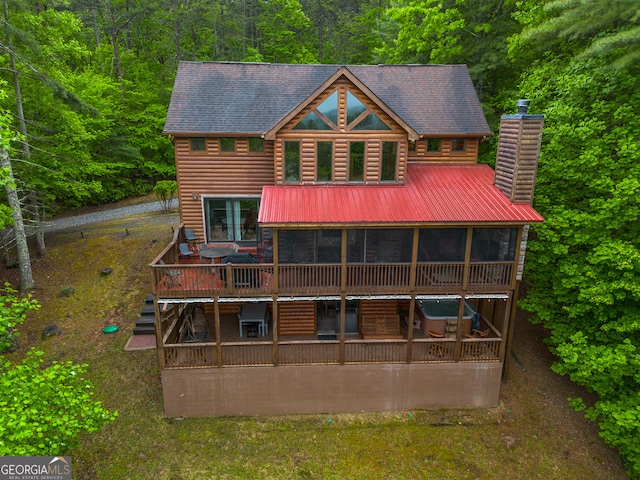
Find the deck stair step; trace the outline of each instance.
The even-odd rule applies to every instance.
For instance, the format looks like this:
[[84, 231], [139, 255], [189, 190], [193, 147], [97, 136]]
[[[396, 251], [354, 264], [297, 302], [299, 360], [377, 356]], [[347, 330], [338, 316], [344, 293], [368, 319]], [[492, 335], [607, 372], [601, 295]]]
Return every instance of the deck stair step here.
[[133, 330], [133, 335], [144, 335], [155, 334], [155, 324], [156, 320], [155, 315], [155, 310], [153, 294], [149, 294], [144, 300], [144, 304], [139, 317]]
[[456, 334], [457, 332], [457, 319], [447, 319], [447, 322], [445, 328], [445, 332], [448, 334]]
[[136, 335], [151, 335], [155, 334], [155, 326], [138, 326], [136, 325], [133, 330], [133, 334]]
[[148, 326], [154, 326], [155, 324], [155, 316], [140, 316], [136, 322], [136, 326], [141, 326], [139, 327]]

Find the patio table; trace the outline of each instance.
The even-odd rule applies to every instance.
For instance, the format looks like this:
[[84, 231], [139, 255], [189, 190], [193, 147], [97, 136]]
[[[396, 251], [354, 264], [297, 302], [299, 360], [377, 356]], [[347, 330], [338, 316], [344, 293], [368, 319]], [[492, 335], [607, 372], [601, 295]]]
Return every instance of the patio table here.
[[224, 247], [207, 247], [200, 249], [198, 253], [201, 258], [207, 258], [213, 260], [225, 257], [234, 253], [235, 253], [235, 249], [230, 247]]
[[251, 303], [243, 305], [238, 316], [239, 320], [239, 333], [242, 338], [242, 328], [244, 324], [257, 323], [259, 326], [259, 331], [263, 333], [266, 331], [265, 327], [267, 304], [262, 302], [260, 303]]

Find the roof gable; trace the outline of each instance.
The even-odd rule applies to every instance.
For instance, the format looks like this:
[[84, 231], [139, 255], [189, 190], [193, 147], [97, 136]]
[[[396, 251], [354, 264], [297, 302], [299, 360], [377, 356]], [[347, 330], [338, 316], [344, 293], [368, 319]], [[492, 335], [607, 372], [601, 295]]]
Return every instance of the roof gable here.
[[232, 135], [265, 135], [307, 105], [336, 79], [344, 75], [409, 132], [415, 132], [420, 135], [490, 135], [490, 131], [466, 67], [462, 65], [405, 65], [361, 66], [266, 64], [246, 63], [181, 62], [178, 69], [164, 130], [164, 134], [179, 135], [225, 134]]
[[369, 98], [376, 105], [404, 129], [408, 132], [410, 139], [417, 139], [419, 134], [383, 102], [375, 96], [375, 94], [345, 67], [341, 67], [318, 89], [296, 108], [288, 114], [279, 122], [266, 132], [265, 139], [274, 139], [277, 132], [310, 104], [321, 94], [328, 89], [343, 76]]

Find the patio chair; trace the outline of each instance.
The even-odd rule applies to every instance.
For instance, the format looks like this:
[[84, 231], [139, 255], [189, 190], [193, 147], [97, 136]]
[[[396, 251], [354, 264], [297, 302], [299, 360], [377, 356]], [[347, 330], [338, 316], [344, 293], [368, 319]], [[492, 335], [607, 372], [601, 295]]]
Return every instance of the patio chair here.
[[[474, 358], [482, 358], [487, 350], [487, 342], [481, 341], [483, 342], [474, 342], [469, 345], [467, 350], [469, 355]], [[476, 338], [485, 338], [489, 336], [490, 328], [483, 331], [481, 331], [473, 328], [471, 334], [465, 334], [464, 336], [469, 339]]]
[[476, 329], [472, 329], [471, 334], [465, 334], [465, 337], [470, 338], [477, 338], [488, 337], [490, 330], [491, 329], [487, 329], [483, 331]]
[[[181, 275], [181, 271], [178, 269], [169, 269], [164, 271], [164, 274], [167, 279], [166, 282], [167, 287], [170, 288], [176, 286], [180, 286], [181, 284], [179, 276]], [[166, 265], [164, 260], [160, 259], [158, 262], [159, 265]]]
[[194, 252], [191, 250], [190, 249], [187, 243], [180, 243], [179, 246], [180, 254], [184, 256], [189, 256], [194, 255]]
[[193, 229], [184, 229], [185, 238], [189, 243], [195, 242], [200, 238], [194, 234]]

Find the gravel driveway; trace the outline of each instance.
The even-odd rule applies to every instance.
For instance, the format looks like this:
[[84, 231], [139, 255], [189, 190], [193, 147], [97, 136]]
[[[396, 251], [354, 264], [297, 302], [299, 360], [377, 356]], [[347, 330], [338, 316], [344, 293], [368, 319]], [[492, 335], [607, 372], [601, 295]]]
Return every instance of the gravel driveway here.
[[[161, 211], [162, 207], [160, 201], [152, 202], [110, 209], [79, 215], [49, 220], [45, 228], [45, 232], [53, 232], [78, 227], [84, 225], [103, 222], [126, 217], [147, 213]], [[177, 208], [178, 204], [177, 199], [174, 199], [170, 208]]]

